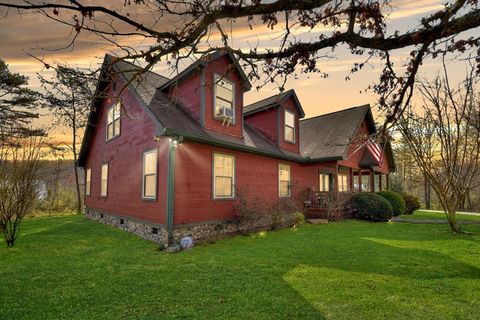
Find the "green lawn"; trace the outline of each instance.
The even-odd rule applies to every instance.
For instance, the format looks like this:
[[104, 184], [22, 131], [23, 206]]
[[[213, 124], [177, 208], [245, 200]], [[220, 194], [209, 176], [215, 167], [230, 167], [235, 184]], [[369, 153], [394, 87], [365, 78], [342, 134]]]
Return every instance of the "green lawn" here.
[[463, 227], [477, 235], [453, 235], [446, 225], [423, 225], [403, 223], [372, 223], [357, 221], [347, 221], [325, 225], [306, 225], [298, 228], [233, 238], [177, 254], [159, 252], [156, 245], [114, 228], [89, 221], [80, 216], [33, 218], [25, 220], [21, 236], [13, 249], [7, 249], [0, 242], [0, 319], [11, 319], [258, 319], [478, 319], [480, 312], [480, 225], [470, 225]]
[[[446, 222], [446, 217], [444, 213], [436, 212], [430, 212], [422, 211], [420, 210], [411, 215], [401, 215], [400, 217], [408, 219], [423, 220], [445, 220]], [[480, 215], [474, 216], [476, 215], [457, 214], [457, 219], [460, 221], [480, 221]]]

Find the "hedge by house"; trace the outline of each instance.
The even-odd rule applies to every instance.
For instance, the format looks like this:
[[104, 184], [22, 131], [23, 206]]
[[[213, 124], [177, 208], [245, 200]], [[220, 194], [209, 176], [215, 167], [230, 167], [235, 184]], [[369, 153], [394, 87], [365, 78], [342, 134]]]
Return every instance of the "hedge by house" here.
[[406, 214], [413, 214], [413, 212], [421, 208], [421, 206], [419, 198], [411, 194], [405, 193], [403, 193], [401, 194], [406, 204]]
[[354, 209], [356, 211], [355, 215], [356, 217], [372, 221], [387, 221], [392, 218], [392, 211], [393, 213], [392, 205], [384, 198], [374, 193], [359, 193], [354, 196], [352, 200]]
[[393, 211], [393, 216], [398, 216], [406, 213], [406, 204], [404, 198], [398, 193], [391, 191], [379, 191], [381, 192], [377, 192], [377, 194], [384, 198], [391, 204]]

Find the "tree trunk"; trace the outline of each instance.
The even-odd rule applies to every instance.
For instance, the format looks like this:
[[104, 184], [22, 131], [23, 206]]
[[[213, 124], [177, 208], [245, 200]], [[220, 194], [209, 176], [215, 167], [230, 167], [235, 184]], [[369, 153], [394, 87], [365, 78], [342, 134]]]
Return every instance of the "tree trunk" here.
[[426, 209], [430, 209], [431, 208], [430, 191], [430, 184], [426, 175], [424, 175], [424, 197], [425, 207]]
[[73, 128], [73, 140], [72, 147], [74, 158], [73, 164], [75, 176], [76, 189], [77, 197], [77, 214], [79, 214], [82, 212], [81, 203], [81, 193], [79, 181], [78, 172], [76, 165], [77, 163], [76, 140], [76, 137], [75, 122]]

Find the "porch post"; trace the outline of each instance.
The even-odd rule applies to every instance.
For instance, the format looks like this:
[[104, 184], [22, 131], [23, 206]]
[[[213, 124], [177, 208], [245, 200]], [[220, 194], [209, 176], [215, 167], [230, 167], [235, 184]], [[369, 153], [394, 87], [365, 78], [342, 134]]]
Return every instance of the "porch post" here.
[[370, 186], [371, 192], [375, 192], [375, 182], [374, 175], [375, 173], [373, 169], [370, 169]]
[[350, 175], [349, 184], [349, 191], [352, 192], [354, 191], [354, 178], [353, 169], [351, 168], [349, 168], [349, 177]]
[[357, 175], [359, 186], [359, 192], [362, 192], [362, 169], [361, 169], [359, 170], [358, 171]]

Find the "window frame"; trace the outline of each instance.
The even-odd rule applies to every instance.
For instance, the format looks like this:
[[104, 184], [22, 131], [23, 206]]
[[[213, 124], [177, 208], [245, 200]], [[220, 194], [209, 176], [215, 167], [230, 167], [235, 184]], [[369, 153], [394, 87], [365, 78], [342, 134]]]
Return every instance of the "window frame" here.
[[[149, 149], [144, 151], [142, 154], [142, 199], [145, 200], [155, 200], [157, 199], [158, 189], [158, 149], [156, 148], [152, 148], [154, 149]], [[155, 167], [154, 165], [155, 171], [154, 175], [155, 179], [155, 189], [154, 196], [146, 196], [145, 194], [146, 184], [145, 186], [146, 181], [145, 166], [145, 156], [150, 153], [155, 153]], [[148, 174], [148, 176], [151, 176], [152, 174]]]
[[[287, 109], [284, 109], [284, 130], [283, 128], [284, 134], [284, 140], [287, 142], [292, 143], [296, 143], [296, 120], [295, 113]], [[291, 114], [293, 118], [293, 127], [287, 125], [286, 118], [287, 113]], [[287, 131], [286, 129], [287, 127], [292, 129], [293, 135], [293, 140], [287, 139], [286, 133]]]
[[[236, 195], [235, 189], [236, 175], [236, 159], [235, 155], [217, 152], [213, 152], [212, 161], [212, 199], [215, 200], [230, 200], [235, 199]], [[227, 157], [232, 159], [232, 184], [232, 195], [230, 196], [217, 196], [216, 193], [216, 187], [215, 162], [215, 158], [216, 156], [220, 156]]]
[[86, 168], [85, 173], [85, 196], [91, 196], [91, 168]]
[[[281, 198], [287, 198], [291, 197], [291, 166], [288, 164], [282, 163], [278, 163], [277, 171], [278, 181], [278, 196]], [[288, 195], [282, 195], [281, 192], [281, 181], [285, 181], [284, 180], [280, 180], [280, 168], [281, 166], [285, 166], [288, 167], [288, 174], [289, 172], [288, 179]]]
[[[236, 108], [235, 110], [236, 102], [236, 89], [235, 82], [229, 78], [225, 76], [222, 76], [214, 72], [213, 77], [213, 111], [212, 115], [213, 119], [219, 120], [221, 118], [217, 115], [216, 111], [217, 107], [217, 89], [218, 81], [225, 81], [231, 84], [232, 86], [232, 104], [233, 116], [231, 124], [235, 125], [236, 121]], [[221, 98], [219, 98], [222, 100], [227, 101]]]
[[[101, 167], [100, 184], [100, 196], [104, 198], [106, 198], [108, 195], [108, 189], [109, 171], [109, 162], [104, 162], [106, 163], [102, 163]], [[102, 188], [104, 179], [103, 178], [103, 167], [106, 166], [107, 170], [106, 177], [105, 194], [103, 194], [103, 192]]]
[[[338, 192], [349, 192], [350, 190], [349, 178], [349, 174], [347, 173], [342, 172], [338, 172], [337, 175], [337, 188]], [[344, 185], [342, 179], [342, 186], [346, 186], [346, 190], [340, 190], [340, 177], [345, 177], [346, 179], [346, 184]]]
[[[121, 115], [122, 105], [120, 101], [118, 101], [113, 104], [107, 109], [107, 114], [105, 130], [106, 137], [106, 141], [108, 142], [120, 136], [121, 134]], [[113, 134], [110, 138], [109, 136], [109, 130], [108, 130], [110, 125], [112, 125], [113, 129]], [[118, 114], [118, 118], [115, 118], [115, 112], [114, 108], [118, 106], [119, 107]], [[117, 119], [118, 121], [118, 134], [115, 135], [115, 130], [116, 128], [115, 123]], [[112, 122], [109, 122], [109, 114], [113, 109]]]

